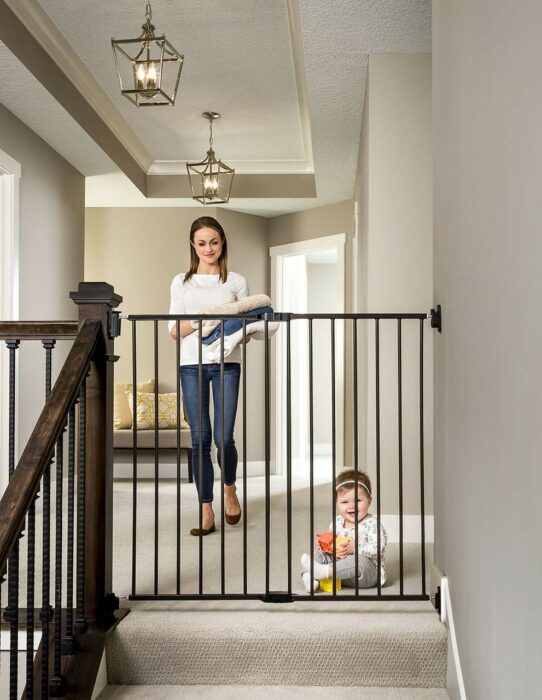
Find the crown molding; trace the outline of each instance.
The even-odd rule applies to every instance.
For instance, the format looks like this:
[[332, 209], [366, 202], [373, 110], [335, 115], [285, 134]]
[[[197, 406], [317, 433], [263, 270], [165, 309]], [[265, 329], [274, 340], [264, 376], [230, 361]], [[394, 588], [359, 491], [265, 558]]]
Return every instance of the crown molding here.
[[99, 116], [140, 167], [147, 173], [152, 164], [152, 157], [130, 126], [61, 33], [45, 11], [36, 0], [4, 0], [5, 4], [21, 22], [38, 43], [81, 94], [91, 107]]
[[312, 145], [312, 140], [308, 102], [308, 95], [306, 81], [306, 74], [304, 56], [299, 0], [287, 0], [288, 14], [294, 71], [297, 90], [300, 118], [304, 148], [307, 164], [308, 162], [310, 172], [314, 172], [314, 163]]
[[[279, 175], [300, 174], [314, 174], [312, 166], [305, 160], [242, 160], [232, 161], [228, 159], [228, 165], [235, 169], [237, 175], [244, 174], [275, 174]], [[189, 161], [179, 160], [159, 160], [153, 162], [148, 172], [149, 175], [186, 175], [186, 163]]]

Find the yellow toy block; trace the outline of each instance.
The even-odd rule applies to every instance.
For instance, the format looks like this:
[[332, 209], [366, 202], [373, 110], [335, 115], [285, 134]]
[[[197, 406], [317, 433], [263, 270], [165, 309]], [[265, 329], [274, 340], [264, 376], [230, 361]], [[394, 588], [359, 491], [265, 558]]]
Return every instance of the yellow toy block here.
[[[333, 593], [333, 579], [320, 579], [319, 586], [321, 590], [326, 592]], [[341, 583], [341, 579], [336, 578], [335, 583], [336, 581], [336, 591], [340, 591], [342, 587]]]

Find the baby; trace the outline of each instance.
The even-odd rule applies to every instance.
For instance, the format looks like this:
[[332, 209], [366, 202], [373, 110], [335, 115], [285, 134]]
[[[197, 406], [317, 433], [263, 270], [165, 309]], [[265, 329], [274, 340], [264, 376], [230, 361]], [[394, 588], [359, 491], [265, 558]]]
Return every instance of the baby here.
[[[377, 535], [378, 521], [376, 517], [368, 512], [371, 504], [371, 486], [369, 478], [365, 473], [351, 469], [341, 472], [337, 477], [335, 483], [337, 503], [336, 536], [346, 536], [349, 540], [336, 548], [336, 577], [342, 580], [342, 586], [356, 587], [356, 578], [359, 588], [368, 588], [376, 586], [378, 581], [378, 542]], [[333, 554], [326, 553], [317, 545], [314, 554], [314, 579], [311, 586], [311, 562], [309, 554], [305, 553], [301, 556], [302, 578], [307, 593], [318, 590], [320, 580], [333, 578]], [[388, 537], [384, 529], [380, 524], [381, 586], [387, 581], [383, 554]], [[355, 547], [355, 529], [356, 521], [358, 532], [358, 570], [356, 576]], [[357, 506], [355, 502], [356, 480], [358, 485]], [[332, 522], [329, 530], [333, 530]]]

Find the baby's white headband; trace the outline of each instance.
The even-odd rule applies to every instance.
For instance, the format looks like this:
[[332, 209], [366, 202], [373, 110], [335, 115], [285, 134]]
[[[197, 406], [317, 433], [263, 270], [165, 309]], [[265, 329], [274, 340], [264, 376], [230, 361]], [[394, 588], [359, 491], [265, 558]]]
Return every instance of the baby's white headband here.
[[[349, 484], [351, 484], [355, 485], [356, 482], [353, 480], [348, 480], [342, 482], [336, 486], [336, 491], [337, 491], [342, 488]], [[371, 498], [372, 498], [371, 493], [368, 488], [363, 482], [359, 481], [358, 480], [358, 485], [364, 488], [369, 496]]]

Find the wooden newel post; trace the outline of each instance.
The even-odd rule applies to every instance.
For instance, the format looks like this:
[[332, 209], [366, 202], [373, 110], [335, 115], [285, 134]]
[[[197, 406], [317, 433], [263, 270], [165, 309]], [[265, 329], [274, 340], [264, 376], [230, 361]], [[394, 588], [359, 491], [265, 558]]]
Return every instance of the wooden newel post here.
[[111, 330], [118, 325], [112, 321], [113, 311], [122, 301], [122, 297], [115, 293], [112, 286], [104, 282], [81, 282], [77, 292], [71, 292], [70, 297], [79, 307], [79, 326], [87, 319], [97, 319], [101, 321], [103, 330], [101, 343], [91, 363], [86, 385], [85, 492], [84, 594], [85, 602], [84, 607], [86, 620], [91, 622], [112, 616], [116, 600], [112, 590], [113, 452], [113, 364], [117, 358], [114, 354], [114, 335]]

